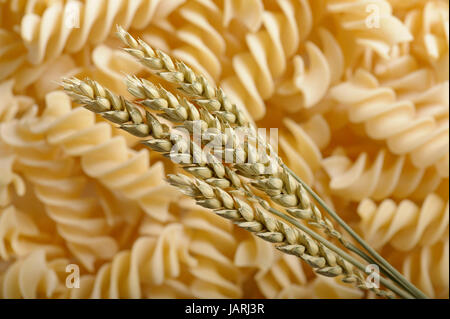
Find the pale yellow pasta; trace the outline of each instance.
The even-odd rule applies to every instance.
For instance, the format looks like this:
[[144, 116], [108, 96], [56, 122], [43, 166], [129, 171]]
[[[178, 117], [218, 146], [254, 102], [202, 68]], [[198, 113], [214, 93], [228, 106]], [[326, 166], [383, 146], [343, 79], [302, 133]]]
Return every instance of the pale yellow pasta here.
[[287, 297], [283, 294], [288, 294], [287, 291], [295, 285], [301, 286], [306, 284], [307, 279], [302, 267], [301, 261], [294, 256], [281, 255], [269, 268], [262, 269], [255, 274], [255, 281], [262, 294], [267, 298], [280, 298]]
[[398, 250], [410, 250], [417, 246], [432, 245], [444, 237], [448, 237], [449, 209], [448, 200], [446, 204], [438, 195], [430, 194], [425, 199], [420, 206], [409, 200], [404, 200], [397, 203], [389, 199], [384, 200], [378, 205], [370, 199], [361, 201], [357, 210], [361, 218], [360, 227], [364, 234], [365, 239], [376, 249], [380, 248], [388, 243]]
[[177, 12], [183, 20], [180, 25], [175, 27], [174, 34], [182, 44], [172, 49], [173, 56], [184, 61], [203, 74], [213, 83], [217, 82], [222, 72], [221, 58], [225, 52], [226, 46], [225, 40], [220, 32], [222, 13], [216, 3], [203, 1], [195, 2], [191, 1], [182, 6]]
[[92, 72], [91, 77], [95, 79], [105, 86], [112, 90], [117, 94], [127, 96], [129, 95], [124, 82], [124, 73], [131, 74], [135, 74], [139, 72], [143, 69], [142, 65], [123, 51], [118, 49], [113, 49], [105, 45], [99, 45], [92, 50], [92, 61], [96, 69]]
[[59, 259], [47, 260], [45, 251], [41, 250], [36, 250], [26, 257], [17, 261], [10, 265], [4, 273], [0, 275], [0, 297], [10, 299], [27, 298], [25, 299], [36, 298], [64, 298], [68, 296], [68, 291], [65, 285], [65, 281], [61, 280], [66, 276], [65, 270], [70, 261], [65, 259]]
[[352, 286], [343, 283], [339, 281], [334, 278], [317, 277], [311, 284], [312, 288], [312, 298], [325, 299], [359, 299], [363, 297], [363, 291], [359, 290]]
[[[343, 37], [351, 37], [353, 42], [358, 46], [367, 47], [372, 49], [384, 58], [388, 58], [392, 46], [396, 44], [411, 41], [413, 38], [407, 27], [403, 25], [401, 21], [392, 14], [392, 9], [388, 1], [382, 0], [374, 0], [370, 1], [362, 0], [332, 0], [327, 2], [327, 9], [336, 20], [344, 32]], [[347, 53], [350, 56], [355, 53], [351, 51]], [[352, 45], [348, 45], [349, 49], [352, 49]]]
[[[449, 38], [449, 10], [448, 1], [430, 0], [432, 1], [425, 1], [415, 8], [410, 8], [404, 19], [406, 24], [414, 36], [413, 47], [412, 49], [420, 56], [424, 57], [433, 63], [441, 61], [445, 63], [446, 59], [448, 64]], [[443, 70], [441, 71], [446, 72], [448, 80], [448, 70]]]
[[263, 22], [264, 7], [262, 2], [259, 0], [241, 1], [243, 0], [225, 0], [223, 10], [224, 10], [223, 17], [223, 23], [226, 28], [233, 21], [231, 20], [236, 20], [240, 22], [248, 28], [252, 32], [256, 32], [260, 27]]
[[414, 283], [418, 288], [423, 290], [427, 295], [433, 298], [449, 298], [449, 243], [448, 236], [441, 241], [433, 245], [421, 248], [406, 256], [403, 263], [402, 271], [406, 278]]
[[146, 219], [140, 232], [140, 236], [134, 243], [130, 251], [123, 251], [116, 255], [111, 263], [104, 264], [95, 276], [90, 275], [82, 276], [80, 284], [81, 288], [70, 293], [72, 298], [150, 298], [173, 297], [196, 298], [236, 298], [242, 295], [241, 289], [238, 283], [238, 269], [233, 263], [231, 258], [234, 251], [235, 241], [231, 234], [232, 226], [228, 221], [219, 218], [207, 210], [195, 208], [192, 204], [181, 204], [188, 212], [182, 219], [182, 223], [170, 223], [155, 232], [154, 223], [151, 219]]
[[350, 286], [332, 278], [328, 278], [320, 276], [315, 278], [306, 285], [296, 285], [294, 284], [284, 289], [279, 295], [280, 298], [287, 299], [359, 299], [363, 297], [363, 292], [354, 287]]
[[135, 241], [131, 250], [122, 251], [115, 255], [112, 262], [103, 265], [99, 270], [94, 277], [90, 275], [82, 276], [80, 280], [80, 289], [75, 289], [71, 291], [71, 298], [132, 298], [153, 297], [146, 294], [147, 286], [157, 286], [163, 284], [167, 278], [175, 278], [180, 275], [180, 263], [195, 263], [194, 259], [188, 255], [188, 243], [183, 235], [183, 227], [179, 224], [171, 224], [165, 228], [158, 238], [146, 237], [141, 237]]
[[116, 0], [112, 1], [100, 0], [77, 1], [57, 1], [48, 6], [40, 15], [32, 12], [24, 14], [20, 25], [21, 36], [28, 51], [28, 60], [34, 64], [38, 64], [45, 60], [57, 57], [64, 51], [72, 53], [79, 51], [87, 44], [95, 45], [104, 41], [116, 24], [126, 27], [143, 28], [151, 22], [153, 18], [161, 18], [165, 16], [178, 6], [181, 1], [146, 1]]
[[188, 271], [192, 277], [189, 286], [194, 297], [201, 298], [239, 298], [243, 296], [242, 288], [240, 284], [240, 273], [238, 267], [234, 264], [233, 259], [237, 245], [237, 241], [233, 234], [233, 225], [228, 221], [211, 213], [210, 211], [196, 207], [193, 203], [183, 203], [182, 207], [188, 210], [186, 215], [181, 220], [190, 238], [190, 244], [189, 251], [191, 255], [196, 261], [196, 265], [192, 267]]
[[107, 259], [112, 257], [118, 250], [117, 240], [108, 235], [110, 228], [105, 218], [98, 214], [98, 203], [92, 198], [80, 196], [85, 190], [86, 178], [78, 173], [79, 169], [73, 158], [62, 158], [58, 149], [48, 145], [42, 137], [29, 131], [25, 121], [11, 121], [2, 125], [0, 134], [5, 142], [12, 147], [17, 155], [16, 161], [20, 168], [20, 174], [33, 184], [36, 195], [44, 205], [48, 215], [57, 225], [58, 232], [66, 241], [69, 249], [88, 270], [93, 271], [97, 259]]
[[324, 159], [323, 166], [330, 178], [329, 187], [331, 192], [344, 198], [355, 201], [359, 201], [367, 197], [378, 200], [390, 197], [399, 198], [403, 198], [407, 197], [421, 199], [437, 189], [441, 183], [448, 183], [448, 179], [443, 179], [433, 166], [427, 169], [416, 168], [409, 160], [403, 156], [396, 156], [391, 154], [386, 150], [381, 150], [373, 157], [364, 152], [359, 154], [355, 160], [339, 152]]
[[286, 164], [308, 184], [313, 184], [315, 172], [321, 167], [322, 161], [322, 155], [320, 149], [325, 147], [329, 143], [330, 137], [330, 130], [327, 122], [321, 115], [315, 115], [305, 123], [298, 124], [286, 117], [284, 123], [290, 134], [282, 134], [279, 140], [280, 144], [280, 148], [286, 155]]
[[245, 106], [255, 119], [259, 119], [265, 115], [265, 106], [264, 101], [272, 96], [276, 90], [275, 80], [280, 78], [289, 66], [290, 58], [294, 56], [301, 42], [310, 32], [313, 24], [310, 5], [307, 0], [297, 1], [287, 1], [279, 0], [277, 4], [278, 9], [271, 11], [265, 11], [262, 19], [264, 28], [254, 33], [248, 33], [245, 38], [248, 49], [233, 56], [232, 65], [235, 74], [225, 78], [221, 81], [221, 85], [235, 102]]
[[[187, 64], [226, 91], [232, 101], [243, 106], [260, 127], [279, 127], [279, 152], [286, 163], [376, 249], [430, 297], [448, 298], [448, 249], [449, 105], [448, 84], [449, 26], [448, 1], [430, 0], [9, 0], [0, 1], [0, 298], [371, 298], [375, 296], [331, 278], [318, 276], [297, 257], [282, 254], [271, 244], [248, 233], [208, 210], [196, 206], [164, 181], [165, 173], [180, 169], [150, 152], [134, 137], [83, 108], [74, 106], [58, 84], [63, 77], [90, 77], [120, 95], [131, 98], [124, 82], [124, 73], [147, 77], [146, 69], [122, 49], [114, 34], [116, 24]], [[66, 267], [72, 263], [80, 266], [80, 288], [68, 288]]]
[[25, 184], [21, 176], [16, 173], [12, 168], [15, 158], [14, 154], [9, 154], [5, 152], [6, 145], [0, 141], [0, 146], [2, 150], [0, 153], [0, 207], [7, 206], [11, 201], [12, 194], [24, 195], [25, 191]]
[[5, 29], [0, 29], [0, 80], [4, 80], [11, 75], [25, 63], [26, 59], [26, 50], [19, 36], [13, 32]]
[[437, 171], [444, 177], [448, 177], [448, 166], [445, 161], [448, 153], [449, 137], [449, 130], [448, 121], [437, 122], [433, 116], [418, 116], [413, 103], [407, 100], [398, 100], [395, 93], [391, 88], [380, 86], [376, 78], [366, 71], [359, 70], [353, 79], [338, 85], [332, 91], [333, 97], [340, 103], [348, 106], [349, 120], [355, 123], [364, 123], [367, 135], [373, 139], [386, 141], [387, 146], [392, 153], [401, 155], [405, 154], [409, 155], [413, 164], [419, 168], [426, 168], [433, 165], [437, 165]]
[[0, 208], [0, 258], [4, 260], [10, 260], [14, 258], [25, 256], [30, 253], [36, 250], [41, 250], [45, 251], [47, 255], [54, 257], [64, 254], [64, 248], [58, 245], [58, 243], [53, 240], [51, 234], [39, 228], [33, 219], [28, 215], [22, 212], [13, 206], [9, 206], [3, 209]]
[[294, 56], [291, 62], [294, 68], [293, 75], [282, 83], [277, 89], [277, 92], [282, 99], [280, 104], [290, 112], [294, 112], [304, 108], [311, 108], [321, 101], [328, 93], [329, 88], [338, 82], [341, 78], [344, 72], [344, 57], [340, 46], [331, 32], [324, 28], [320, 28], [317, 32], [320, 39], [320, 46], [311, 41], [305, 42], [305, 53]]
[[32, 125], [32, 131], [40, 134], [44, 134], [49, 144], [55, 147], [59, 147], [68, 155], [74, 157], [80, 157], [82, 170], [89, 176], [95, 178], [112, 190], [119, 192], [129, 199], [135, 200], [146, 213], [159, 220], [167, 220], [169, 217], [167, 209], [169, 200], [175, 191], [162, 181], [164, 175], [162, 163], [157, 163], [153, 166], [149, 166], [149, 153], [147, 149], [136, 151], [127, 147], [126, 140], [121, 136], [112, 136], [112, 129], [110, 125], [104, 122], [96, 123], [94, 114], [82, 108], [71, 109], [71, 100], [64, 92], [57, 91], [47, 95], [47, 108], [42, 117]]

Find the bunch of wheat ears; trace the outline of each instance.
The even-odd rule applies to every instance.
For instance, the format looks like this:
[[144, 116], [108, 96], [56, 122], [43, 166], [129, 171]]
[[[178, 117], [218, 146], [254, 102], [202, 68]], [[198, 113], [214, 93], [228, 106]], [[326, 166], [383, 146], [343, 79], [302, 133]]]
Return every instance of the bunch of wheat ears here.
[[[126, 46], [124, 50], [136, 58], [167, 84], [165, 88], [146, 79], [126, 75], [127, 90], [136, 98], [133, 102], [112, 92], [91, 79], [63, 79], [61, 84], [74, 100], [89, 110], [118, 125], [124, 130], [140, 138], [152, 137], [143, 141], [145, 145], [178, 163], [187, 174], [167, 175], [168, 182], [190, 197], [196, 200], [197, 204], [212, 210], [216, 214], [233, 221], [237, 225], [274, 244], [279, 251], [297, 256], [311, 266], [317, 274], [332, 277], [340, 276], [344, 282], [351, 283], [362, 289], [373, 291], [377, 296], [387, 298], [427, 298], [424, 294], [410, 283], [375, 251], [371, 248], [310, 188], [286, 166], [263, 136], [259, 134], [254, 124], [244, 110], [232, 103], [221, 88], [215, 87], [185, 64], [172, 58], [163, 52], [153, 49], [142, 40], [134, 38], [119, 26], [117, 34]], [[382, 288], [367, 284], [367, 264], [376, 264], [381, 271], [380, 281]], [[332, 219], [351, 236], [352, 242], [346, 240], [343, 234], [335, 228]], [[240, 129], [246, 129], [247, 134], [244, 140], [238, 140], [236, 131]], [[208, 149], [204, 144], [211, 140], [219, 141], [218, 147]], [[196, 129], [208, 137], [199, 141], [195, 136]], [[175, 134], [182, 127], [187, 134]], [[319, 206], [327, 213], [328, 218], [320, 212]], [[177, 89], [180, 95], [172, 93]]]

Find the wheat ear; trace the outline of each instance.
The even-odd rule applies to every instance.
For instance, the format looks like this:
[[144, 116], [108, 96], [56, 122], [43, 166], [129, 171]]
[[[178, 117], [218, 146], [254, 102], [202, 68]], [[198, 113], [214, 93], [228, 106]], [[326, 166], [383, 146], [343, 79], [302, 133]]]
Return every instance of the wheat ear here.
[[[285, 181], [281, 177], [276, 183], [273, 179], [268, 180], [261, 176], [264, 169], [261, 163], [247, 164], [236, 167], [239, 173], [253, 179], [253, 185], [263, 190], [276, 202], [286, 208], [288, 213], [297, 218], [306, 220], [312, 225], [322, 230], [330, 236], [337, 239], [347, 248], [356, 253], [367, 261], [373, 263], [375, 259], [381, 266], [383, 272], [394, 281], [404, 287], [419, 298], [427, 298], [424, 294], [407, 280], [381, 256], [368, 245], [331, 209], [302, 181], [277, 157], [282, 177], [290, 175], [297, 181], [297, 186], [289, 187], [290, 181]], [[196, 73], [182, 62], [175, 61], [166, 54], [158, 50], [154, 50], [144, 41], [135, 39], [122, 28], [118, 27], [118, 37], [128, 46], [125, 50], [134, 56], [146, 66], [155, 71], [159, 76], [172, 83], [181, 86], [180, 90], [189, 96], [200, 97], [199, 104], [208, 109], [212, 114], [220, 116], [231, 125], [247, 125], [256, 132], [251, 122], [240, 109], [231, 103], [220, 88], [215, 88], [207, 83], [204, 77]], [[311, 194], [330, 215], [361, 245], [368, 251], [370, 255], [366, 253], [347, 241], [340, 232], [335, 229], [333, 224], [329, 218], [323, 216], [313, 202], [309, 200], [306, 193]], [[260, 136], [255, 137], [261, 141]], [[284, 185], [280, 183], [281, 179]], [[306, 206], [301, 203], [306, 203]]]
[[[228, 152], [233, 153], [233, 157], [243, 162], [249, 157], [248, 153], [252, 152], [252, 156], [255, 163], [249, 164], [236, 164], [232, 165], [240, 175], [250, 178], [253, 186], [269, 195], [273, 201], [287, 208], [287, 212], [293, 216], [307, 221], [311, 225], [323, 230], [330, 236], [339, 240], [343, 243], [347, 244], [341, 233], [336, 230], [332, 222], [327, 218], [323, 216], [318, 208], [310, 199], [305, 189], [284, 170], [279, 174], [272, 172], [270, 177], [265, 172], [265, 167], [260, 163], [267, 162], [267, 158], [257, 158], [256, 148], [247, 141], [244, 147], [231, 143], [237, 147], [227, 149], [223, 146], [222, 154]], [[156, 86], [147, 80], [133, 76], [127, 76], [126, 81], [129, 93], [140, 99], [139, 103], [155, 111], [159, 111], [163, 117], [175, 123], [179, 123], [191, 132], [196, 120], [202, 122], [199, 126], [203, 131], [212, 128], [219, 141], [227, 141], [234, 138], [231, 126], [226, 132], [223, 122], [227, 122], [223, 115], [216, 112], [210, 113], [211, 107], [207, 104], [199, 104], [198, 110], [191, 104], [162, 88]], [[265, 144], [266, 151], [270, 152], [269, 146]], [[198, 100], [193, 103], [198, 104]]]
[[196, 102], [204, 105], [221, 115], [227, 122], [241, 126], [247, 125], [250, 121], [246, 114], [234, 104], [232, 104], [222, 89], [214, 87], [208, 83], [204, 76], [196, 74], [193, 70], [181, 61], [175, 61], [165, 53], [159, 50], [154, 50], [146, 43], [140, 39], [137, 40], [121, 27], [117, 25], [117, 35], [127, 47], [124, 50], [139, 60], [143, 65], [158, 73], [155, 73], [165, 80], [173, 84], [177, 85], [182, 92], [190, 96], [199, 97]]
[[[118, 124], [120, 128], [140, 138], [153, 137], [153, 139], [142, 141], [145, 145], [178, 163], [189, 173], [211, 185], [224, 188], [232, 186], [238, 190], [241, 186], [241, 180], [235, 172], [223, 164], [209, 153], [204, 153], [189, 137], [182, 134], [173, 134], [173, 129], [159, 121], [157, 117], [146, 110], [143, 116], [140, 106], [122, 97], [115, 94], [95, 81], [89, 79], [83, 80], [72, 78], [62, 80], [62, 86], [75, 101], [81, 103], [87, 109], [100, 115], [111, 122]], [[201, 120], [201, 116], [189, 102], [185, 101], [185, 106], [191, 110], [195, 120]], [[168, 95], [161, 96], [159, 103], [171, 103]], [[175, 144], [180, 153], [173, 152]], [[193, 155], [184, 151], [191, 150]], [[166, 114], [172, 116], [172, 112]]]
[[[212, 210], [218, 215], [233, 221], [237, 225], [253, 233], [264, 240], [277, 244], [276, 248], [285, 253], [294, 255], [299, 257], [307, 263], [319, 274], [330, 277], [343, 276], [342, 281], [349, 283], [353, 283], [362, 289], [368, 289], [365, 283], [363, 274], [340, 256], [312, 238], [307, 234], [278, 219], [271, 216], [260, 207], [254, 208], [245, 200], [241, 199], [233, 193], [220, 188], [211, 186], [196, 178], [190, 178], [184, 175], [177, 174], [168, 176], [168, 182], [179, 189], [185, 194], [195, 199], [198, 205]], [[386, 291], [375, 289], [377, 295], [384, 297], [393, 298], [392, 294]]]
[[[216, 162], [211, 169], [206, 165], [212, 165], [207, 163], [202, 166], [191, 162], [191, 165], [185, 166], [185, 170], [198, 178], [192, 180], [183, 175], [175, 175], [169, 176], [169, 181], [178, 187], [186, 194], [197, 199], [199, 205], [215, 210], [218, 215], [235, 221], [239, 226], [258, 233], [256, 235], [267, 241], [285, 244], [277, 247], [282, 252], [295, 255], [301, 258], [314, 268], [317, 273], [327, 276], [345, 275], [343, 281], [356, 283], [361, 289], [367, 289], [361, 272], [353, 268], [350, 263], [303, 232], [299, 231], [291, 226], [271, 217], [260, 209], [256, 212], [247, 204], [235, 196], [239, 194], [245, 194], [249, 198], [256, 198], [249, 189], [242, 184], [238, 176], [230, 169]], [[155, 139], [143, 142], [154, 150], [167, 156], [174, 144], [180, 140], [171, 140], [170, 128], [160, 122], [148, 112], [143, 116], [138, 106], [123, 98], [116, 95], [95, 81], [90, 80], [66, 79], [62, 84], [65, 90], [77, 101], [84, 104], [86, 108], [101, 115], [134, 135], [141, 137], [151, 136]], [[373, 289], [377, 295], [384, 297], [392, 297], [389, 293], [378, 289]], [[225, 189], [230, 186], [239, 191], [232, 195]], [[296, 237], [300, 242], [287, 240]]]

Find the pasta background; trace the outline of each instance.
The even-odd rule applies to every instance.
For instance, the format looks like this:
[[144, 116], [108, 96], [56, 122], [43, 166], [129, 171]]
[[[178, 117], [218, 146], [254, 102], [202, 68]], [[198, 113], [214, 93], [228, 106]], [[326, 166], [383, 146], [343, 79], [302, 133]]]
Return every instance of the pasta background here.
[[[192, 203], [164, 182], [165, 173], [176, 170], [173, 164], [142, 147], [137, 140], [72, 102], [56, 83], [64, 76], [91, 77], [119, 94], [129, 96], [123, 81], [123, 73], [148, 75], [141, 65], [120, 49], [120, 44], [113, 34], [116, 24], [189, 64], [227, 92], [231, 99], [244, 106], [260, 127], [279, 128], [279, 150], [288, 165], [339, 212], [341, 216], [427, 295], [437, 298], [449, 298], [448, 213], [449, 157], [449, 31], [448, 0], [132, 0], [0, 0], [0, 298], [369, 298], [374, 297], [333, 279], [318, 277], [295, 257], [281, 254], [270, 245]], [[80, 267], [80, 288], [68, 288], [66, 266], [74, 264]]]

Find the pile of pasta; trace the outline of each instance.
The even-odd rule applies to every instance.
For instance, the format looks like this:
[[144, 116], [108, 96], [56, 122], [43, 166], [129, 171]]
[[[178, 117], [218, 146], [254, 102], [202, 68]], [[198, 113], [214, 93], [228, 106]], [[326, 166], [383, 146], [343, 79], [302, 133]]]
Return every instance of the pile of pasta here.
[[[123, 51], [114, 34], [116, 24], [193, 67], [225, 90], [233, 101], [245, 107], [260, 127], [279, 128], [279, 150], [286, 163], [313, 188], [376, 249], [431, 298], [449, 298], [449, 206], [448, 202], [449, 168], [449, 30], [448, 1], [430, 0], [123, 0], [0, 0], [0, 298], [361, 298], [374, 297], [336, 280], [317, 276], [296, 257], [280, 254], [274, 247], [204, 209], [197, 206], [164, 182], [164, 176], [175, 169], [172, 163], [152, 153], [132, 137], [73, 102], [57, 85], [62, 77], [90, 77], [120, 94], [130, 97], [123, 82], [124, 73], [147, 76], [147, 71]], [[79, 271], [78, 287], [70, 279], [74, 265]]]

